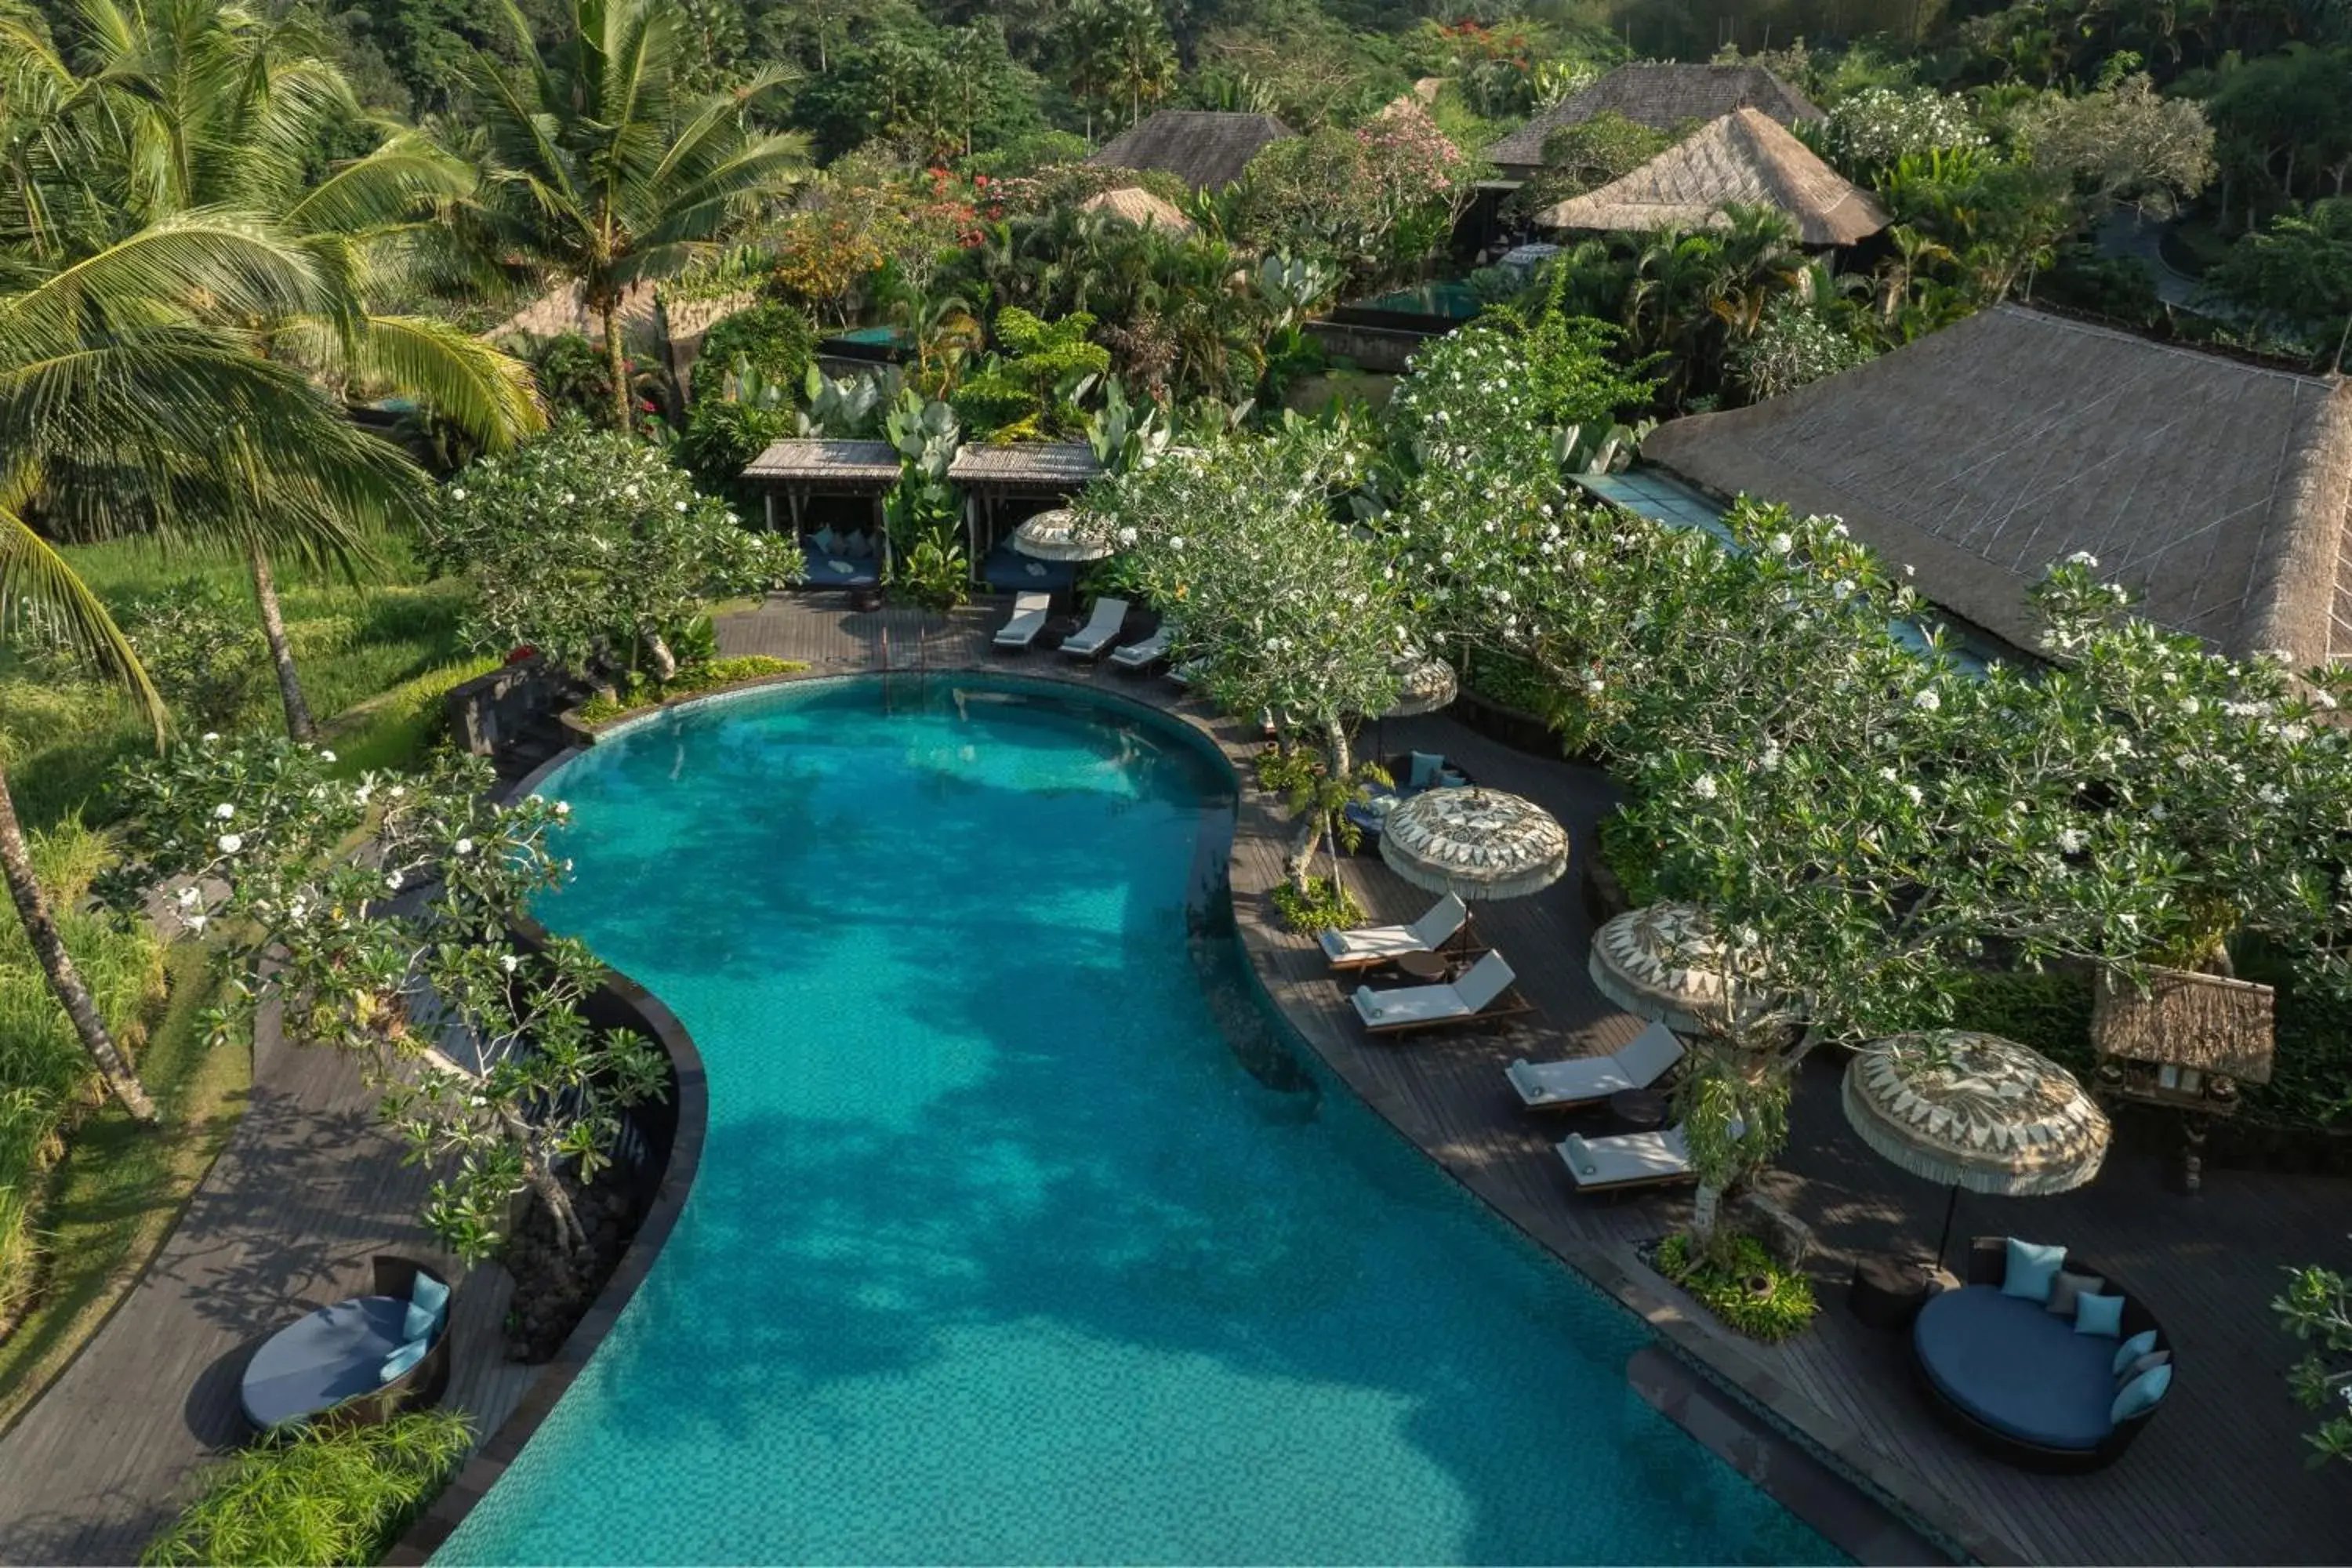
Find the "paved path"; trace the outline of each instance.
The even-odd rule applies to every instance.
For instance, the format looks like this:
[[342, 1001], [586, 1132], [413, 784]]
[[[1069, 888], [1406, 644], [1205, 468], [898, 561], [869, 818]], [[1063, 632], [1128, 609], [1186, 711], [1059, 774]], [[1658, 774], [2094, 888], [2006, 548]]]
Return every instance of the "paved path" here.
[[[1738, 1338], [1640, 1263], [1634, 1246], [1685, 1223], [1687, 1195], [1586, 1201], [1570, 1193], [1553, 1146], [1564, 1128], [1520, 1109], [1501, 1071], [1515, 1056], [1543, 1059], [1612, 1049], [1641, 1026], [1597, 993], [1584, 969], [1593, 923], [1577, 875], [1534, 897], [1480, 907], [1481, 937], [1509, 955], [1539, 1016], [1502, 1031], [1402, 1043], [1368, 1040], [1313, 943], [1281, 931], [1267, 904], [1287, 831], [1272, 802], [1244, 788], [1232, 867], [1234, 916], [1258, 973], [1293, 1026], [1341, 1078], [1436, 1163], [1511, 1221], [1648, 1320], [1664, 1343], [1742, 1391], [1852, 1477], [1983, 1560], [2074, 1563], [2332, 1563], [2352, 1552], [2352, 1486], [2304, 1464], [2306, 1415], [2288, 1400], [2281, 1372], [2294, 1352], [2267, 1310], [2287, 1264], [2309, 1261], [2352, 1225], [2352, 1183], [2215, 1170], [2200, 1200], [2171, 1196], [2152, 1157], [2117, 1152], [2090, 1188], [2051, 1199], [1963, 1198], [1957, 1230], [2066, 1241], [2150, 1301], [2179, 1351], [2180, 1374], [2160, 1414], [2117, 1465], [2092, 1477], [2031, 1476], [1984, 1457], [1946, 1430], [1914, 1391], [1904, 1339], [1865, 1328], [1843, 1306], [1844, 1286], [1857, 1255], [1902, 1244], [1933, 1245], [1946, 1194], [1872, 1154], [1847, 1129], [1836, 1100], [1838, 1061], [1825, 1053], [1801, 1079], [1790, 1146], [1768, 1184], [1817, 1230], [1823, 1248], [1810, 1268], [1824, 1309], [1810, 1331], [1775, 1348]], [[903, 610], [850, 615], [834, 595], [802, 595], [719, 624], [721, 650], [803, 658], [820, 673], [879, 669], [964, 667], [1090, 681], [1172, 708], [1213, 731], [1238, 765], [1260, 742], [1254, 731], [1202, 716], [1164, 680], [1112, 678], [1044, 649], [1010, 660], [989, 651], [986, 636], [1003, 610], [974, 607], [943, 618]], [[1560, 816], [1580, 857], [1614, 797], [1604, 774], [1507, 749], [1441, 715], [1388, 723], [1386, 749], [1444, 752], [1482, 782], [1529, 795]], [[1376, 921], [1414, 919], [1430, 899], [1394, 878], [1373, 856], [1350, 860], [1349, 879]]]
[[[401, 1164], [399, 1144], [373, 1121], [374, 1100], [352, 1059], [329, 1050], [291, 1047], [280, 1038], [271, 1009], [256, 1032], [254, 1085], [245, 1117], [151, 1268], [75, 1362], [0, 1442], [0, 1560], [22, 1563], [128, 1563], [169, 1517], [190, 1478], [209, 1458], [249, 1440], [236, 1398], [242, 1369], [259, 1342], [302, 1313], [371, 1289], [373, 1256], [390, 1249], [452, 1263], [430, 1246], [415, 1218], [429, 1181], [424, 1171]], [[473, 1415], [478, 1435], [495, 1429], [538, 1371], [505, 1361], [499, 1330], [512, 1283], [495, 1263], [467, 1274], [455, 1298], [452, 1384], [445, 1404]]]

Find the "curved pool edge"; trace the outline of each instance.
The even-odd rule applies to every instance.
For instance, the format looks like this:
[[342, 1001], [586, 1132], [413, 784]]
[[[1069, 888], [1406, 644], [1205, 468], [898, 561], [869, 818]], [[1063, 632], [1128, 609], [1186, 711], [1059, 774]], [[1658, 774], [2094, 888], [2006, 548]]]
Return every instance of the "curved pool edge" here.
[[[1853, 1535], [1854, 1517], [1789, 1485], [1790, 1467], [1772, 1464], [1772, 1445], [1823, 1466], [1855, 1502], [1924, 1532], [1932, 1545], [1987, 1564], [2022, 1562], [2013, 1547], [1878, 1450], [1861, 1431], [1795, 1389], [1738, 1342], [1683, 1308], [1628, 1255], [1622, 1259], [1600, 1245], [1556, 1236], [1503, 1193], [1474, 1181], [1412, 1133], [1387, 1093], [1326, 1050], [1284, 1008], [1267, 980], [1281, 950], [1264, 925], [1235, 916], [1234, 927], [1254, 1002], [1329, 1079], [1344, 1087], [1393, 1135], [1533, 1248], [1554, 1258], [1605, 1299], [1640, 1320], [1661, 1349], [1769, 1426], [1763, 1451], [1722, 1455], [1747, 1480], [1832, 1542]], [[811, 668], [770, 675], [621, 717], [542, 763], [503, 794], [517, 799], [600, 742], [691, 710], [764, 695], [790, 686], [971, 675], [1049, 692], [1073, 694], [1157, 720], [1232, 776], [1235, 816], [1223, 873], [1237, 902], [1242, 896], [1244, 858], [1254, 841], [1284, 842], [1268, 801], [1243, 785], [1257, 734], [1206, 710], [1189, 693], [1171, 704], [1108, 686], [1096, 673], [961, 660], [912, 671]], [[693, 1178], [691, 1160], [679, 1182], [676, 1154], [656, 1201], [662, 1213], [649, 1212], [614, 1279], [524, 1399], [383, 1562], [401, 1567], [425, 1563], [497, 1481], [567, 1390], [646, 1275], [681, 1210]], [[614, 980], [656, 1009], [687, 1055], [694, 1080], [692, 1160], [698, 1161], [708, 1101], [698, 1052], [659, 999], [608, 968]], [[1682, 1411], [1659, 1406], [1662, 1414], [1705, 1447], [1716, 1447]], [[687, 1118], [681, 1103], [679, 1139], [685, 1148]]]
[[[545, 1363], [516, 1406], [493, 1432], [484, 1435], [460, 1470], [380, 1561], [391, 1568], [413, 1568], [426, 1563], [505, 1472], [568, 1391], [648, 1277], [689, 1197], [705, 1144], [709, 1106], [707, 1079], [700, 1053], [684, 1026], [656, 995], [607, 963], [600, 996], [620, 1024], [639, 1028], [655, 1041], [671, 1064], [673, 1085], [668, 1147], [652, 1196], [615, 1269], [552, 1359]], [[568, 747], [503, 794], [509, 800], [529, 793], [541, 779], [584, 749]], [[528, 921], [518, 922], [517, 935], [529, 946], [549, 940], [543, 929]]]

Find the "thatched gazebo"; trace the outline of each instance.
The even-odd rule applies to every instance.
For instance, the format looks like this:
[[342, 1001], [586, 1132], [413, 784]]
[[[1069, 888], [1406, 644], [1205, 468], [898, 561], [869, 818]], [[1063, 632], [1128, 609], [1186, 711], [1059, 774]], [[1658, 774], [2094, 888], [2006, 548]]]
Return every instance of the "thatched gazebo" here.
[[1886, 226], [1890, 217], [1873, 195], [1838, 174], [1785, 128], [1755, 108], [1743, 108], [1712, 121], [1678, 144], [1612, 183], [1549, 206], [1534, 216], [1538, 227], [1603, 232], [1719, 227], [1727, 222], [1720, 209], [1734, 203], [1775, 207], [1794, 220], [1802, 245], [1817, 248], [1855, 245]]
[[1015, 527], [1025, 516], [1023, 501], [1030, 512], [1066, 503], [1103, 471], [1086, 442], [1025, 442], [997, 445], [971, 444], [958, 450], [946, 477], [964, 493], [968, 552], [975, 579], [1001, 588], [1066, 592], [1076, 578], [1068, 563], [1045, 563], [1021, 553], [1001, 538], [1003, 513]]
[[1525, 181], [1541, 171], [1543, 142], [1554, 130], [1609, 112], [1657, 131], [1671, 131], [1688, 123], [1711, 121], [1742, 109], [1754, 109], [1783, 126], [1822, 118], [1822, 111], [1797, 90], [1761, 66], [1652, 62], [1621, 66], [1486, 149], [1486, 156], [1507, 180]]
[[2337, 586], [2352, 500], [2352, 383], [2226, 358], [2005, 303], [1853, 369], [1748, 407], [1671, 420], [1644, 441], [1642, 458], [1717, 497], [1747, 493], [1840, 519], [1893, 565], [1913, 565], [1923, 595], [2020, 648], [2035, 648], [2038, 632], [2024, 596], [2050, 564], [2084, 552], [2138, 598], [2138, 614], [2237, 657], [2276, 648], [2305, 668], [2352, 654], [2352, 589]]
[[1297, 134], [1278, 119], [1269, 114], [1197, 110], [1160, 110], [1104, 145], [1085, 161], [1090, 165], [1141, 171], [1161, 170], [1176, 175], [1195, 190], [1222, 188], [1236, 182], [1250, 161], [1268, 144]]
[[1139, 185], [1129, 185], [1103, 191], [1079, 204], [1080, 211], [1106, 212], [1140, 228], [1155, 228], [1172, 237], [1180, 238], [1193, 233], [1194, 224], [1175, 205]]
[[881, 526], [881, 499], [899, 481], [901, 465], [898, 452], [888, 441], [812, 437], [773, 441], [746, 466], [741, 478], [762, 491], [766, 523], [771, 531], [779, 528], [776, 501], [780, 494], [786, 500], [792, 529], [798, 533], [809, 500], [821, 496], [858, 498], [870, 502], [873, 524]]

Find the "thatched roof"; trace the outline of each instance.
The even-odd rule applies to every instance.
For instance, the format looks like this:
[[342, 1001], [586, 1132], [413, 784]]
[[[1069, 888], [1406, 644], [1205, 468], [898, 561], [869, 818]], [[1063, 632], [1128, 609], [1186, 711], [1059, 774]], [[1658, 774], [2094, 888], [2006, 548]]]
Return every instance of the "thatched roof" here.
[[1267, 114], [1170, 110], [1158, 111], [1102, 147], [1086, 161], [1092, 165], [1140, 170], [1164, 170], [1183, 179], [1195, 189], [1222, 188], [1236, 181], [1250, 160], [1267, 144], [1296, 134], [1279, 120]]
[[1645, 231], [1664, 228], [1690, 229], [1723, 226], [1722, 206], [1733, 203], [1774, 206], [1795, 218], [1802, 243], [1813, 246], [1852, 245], [1887, 226], [1889, 216], [1870, 194], [1843, 178], [1781, 125], [1754, 108], [1743, 108], [1714, 120], [1689, 137], [1615, 182], [1548, 207], [1534, 219], [1540, 226], [1601, 231]]
[[1070, 494], [1084, 487], [1102, 472], [1090, 447], [1083, 442], [1034, 442], [965, 446], [956, 453], [947, 477], [954, 484], [1027, 494]]
[[2100, 1057], [2174, 1065], [2261, 1085], [2271, 1080], [2274, 1049], [2274, 996], [2271, 988], [2230, 978], [2160, 968], [2150, 973], [2148, 995], [2143, 997], [2127, 985], [2099, 984], [2092, 1021], [2092, 1040]]
[[1915, 564], [1922, 594], [2025, 649], [2036, 643], [2023, 595], [2051, 563], [2084, 551], [2139, 598], [2146, 616], [2238, 656], [2281, 648], [2302, 666], [2352, 655], [2352, 391], [2343, 380], [2265, 368], [2011, 305], [2000, 305], [1857, 368], [1747, 408], [1672, 420], [1647, 438], [1643, 457], [1711, 491], [1783, 501], [1801, 511], [1836, 515], [1893, 563]]
[[818, 487], [844, 493], [882, 493], [895, 486], [900, 476], [900, 458], [888, 441], [827, 438], [794, 438], [772, 442], [743, 469], [743, 479], [774, 485]]
[[1781, 125], [1822, 118], [1822, 111], [1769, 70], [1758, 66], [1640, 62], [1618, 68], [1486, 148], [1486, 158], [1508, 172], [1528, 173], [1541, 166], [1543, 142], [1552, 131], [1609, 111], [1654, 130], [1668, 131], [1687, 122], [1712, 121], [1743, 108], [1755, 108]]
[[1079, 204], [1081, 211], [1106, 211], [1139, 227], [1155, 227], [1174, 237], [1192, 234], [1194, 225], [1181, 211], [1170, 203], [1140, 186], [1131, 185], [1103, 191]]

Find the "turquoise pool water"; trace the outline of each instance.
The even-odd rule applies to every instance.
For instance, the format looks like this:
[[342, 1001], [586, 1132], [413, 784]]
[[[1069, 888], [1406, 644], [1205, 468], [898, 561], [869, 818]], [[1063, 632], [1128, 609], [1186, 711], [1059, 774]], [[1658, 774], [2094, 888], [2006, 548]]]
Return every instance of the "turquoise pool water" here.
[[863, 680], [782, 689], [655, 719], [572, 763], [544, 787], [572, 803], [575, 882], [541, 912], [661, 995], [696, 1037], [709, 1076], [709, 1140], [688, 1205], [643, 1290], [530, 1445], [437, 1556], [441, 1563], [1782, 1562], [1828, 1560], [1831, 1549], [1629, 1393], [1622, 1367], [1643, 1339], [1637, 1323], [1494, 1221], [1353, 1100], [1287, 1056], [1247, 995], [1220, 907], [1196, 895], [1223, 867], [1231, 782], [1187, 742], [1129, 710], [934, 677], [924, 692]]

